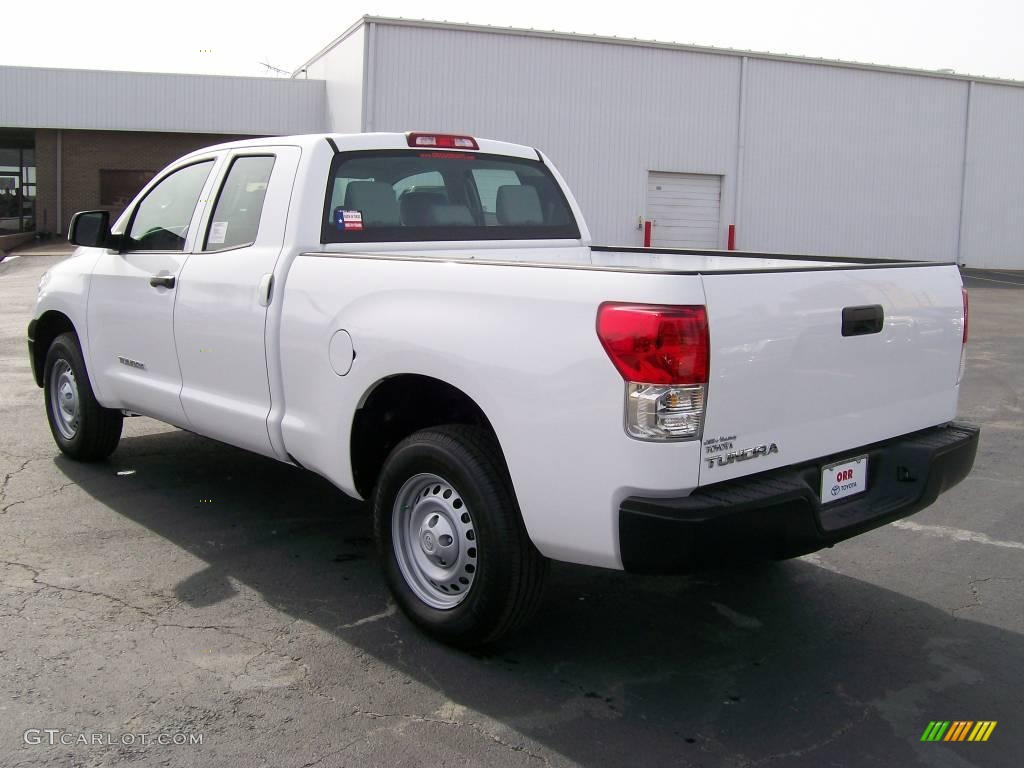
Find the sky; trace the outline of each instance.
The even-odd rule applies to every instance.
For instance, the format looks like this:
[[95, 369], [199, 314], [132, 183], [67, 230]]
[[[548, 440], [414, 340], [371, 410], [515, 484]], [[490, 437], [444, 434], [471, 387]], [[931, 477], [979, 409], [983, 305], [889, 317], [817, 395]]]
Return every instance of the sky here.
[[[0, 50], [0, 65], [10, 65], [245, 75], [275, 75], [263, 63], [290, 73], [364, 14], [522, 27], [733, 48], [926, 69], [952, 69], [959, 73], [1024, 80], [1024, 3], [1019, 0], [822, 0], [717, 0], [627, 3], [520, 0], [516, 2], [372, 0], [360, 3], [301, 0], [249, 3], [179, 0], [168, 3], [47, 0], [37, 7], [22, 0], [11, 0], [2, 13], [8, 33]], [[54, 23], [40, 24], [48, 16]]]

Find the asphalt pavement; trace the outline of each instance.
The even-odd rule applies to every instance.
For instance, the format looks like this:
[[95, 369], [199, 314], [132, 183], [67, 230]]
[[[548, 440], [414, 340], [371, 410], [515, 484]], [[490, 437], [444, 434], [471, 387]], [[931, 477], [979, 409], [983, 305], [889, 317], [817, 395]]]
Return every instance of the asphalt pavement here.
[[[1024, 459], [1024, 281], [1018, 273], [971, 273], [970, 367], [961, 395], [961, 417], [984, 426], [976, 467], [968, 479], [918, 515], [799, 560], [685, 577], [645, 577], [556, 565], [543, 606], [531, 628], [491, 655], [459, 653], [424, 638], [393, 608], [378, 572], [366, 509], [309, 473], [141, 418], [127, 419], [121, 446], [105, 464], [81, 465], [60, 457], [47, 428], [41, 392], [31, 378], [24, 338], [39, 277], [58, 257], [27, 255], [0, 267], [0, 766], [222, 766], [292, 768], [319, 766], [1018, 766], [1024, 751]], [[921, 742], [930, 721], [997, 721], [988, 742]]]

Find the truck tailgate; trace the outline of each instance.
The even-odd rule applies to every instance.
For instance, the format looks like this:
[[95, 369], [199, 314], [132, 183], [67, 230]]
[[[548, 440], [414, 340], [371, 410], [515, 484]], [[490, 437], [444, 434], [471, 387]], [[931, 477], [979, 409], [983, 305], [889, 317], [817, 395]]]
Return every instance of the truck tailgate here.
[[[814, 271], [708, 274], [703, 275], [711, 340], [710, 374], [699, 483], [705, 485], [813, 459], [849, 455], [854, 448], [952, 420], [956, 413], [964, 315], [960, 275], [953, 265], [824, 269]], [[873, 333], [872, 320], [881, 306], [881, 329]]]

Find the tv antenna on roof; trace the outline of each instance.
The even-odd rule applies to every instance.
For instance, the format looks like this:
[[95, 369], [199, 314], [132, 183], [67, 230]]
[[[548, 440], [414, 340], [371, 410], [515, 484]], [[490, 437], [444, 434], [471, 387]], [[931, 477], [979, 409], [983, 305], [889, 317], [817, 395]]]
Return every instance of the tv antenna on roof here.
[[288, 71], [271, 65], [268, 61], [263, 61], [258, 63], [262, 66], [265, 67], [268, 73], [274, 72], [272, 73], [279, 75], [288, 75], [292, 74]]

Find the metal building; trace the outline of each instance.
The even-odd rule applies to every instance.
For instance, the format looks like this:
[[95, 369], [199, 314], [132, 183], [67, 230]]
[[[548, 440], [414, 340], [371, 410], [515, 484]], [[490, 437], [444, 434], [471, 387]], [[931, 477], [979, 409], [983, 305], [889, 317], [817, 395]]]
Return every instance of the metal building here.
[[1024, 269], [1024, 83], [943, 73], [689, 46], [525, 30], [364, 17], [286, 79], [0, 67], [0, 248], [36, 233], [62, 233], [74, 209], [104, 207], [115, 211], [161, 166], [188, 150], [231, 137], [324, 131], [427, 130], [462, 132], [540, 146], [555, 160], [577, 194], [597, 242], [642, 245], [645, 222], [652, 222], [652, 245], [726, 247], [772, 251], [953, 260], [972, 267]]
[[330, 129], [343, 132], [420, 129], [467, 133], [541, 146], [559, 166], [579, 198], [596, 240], [616, 244], [641, 245], [643, 220], [653, 220], [653, 245], [726, 247], [733, 227], [736, 248], [826, 254], [952, 260], [974, 267], [1024, 269], [1024, 83], [951, 74], [727, 50], [525, 30], [365, 17], [309, 60], [292, 77], [324, 81]]

